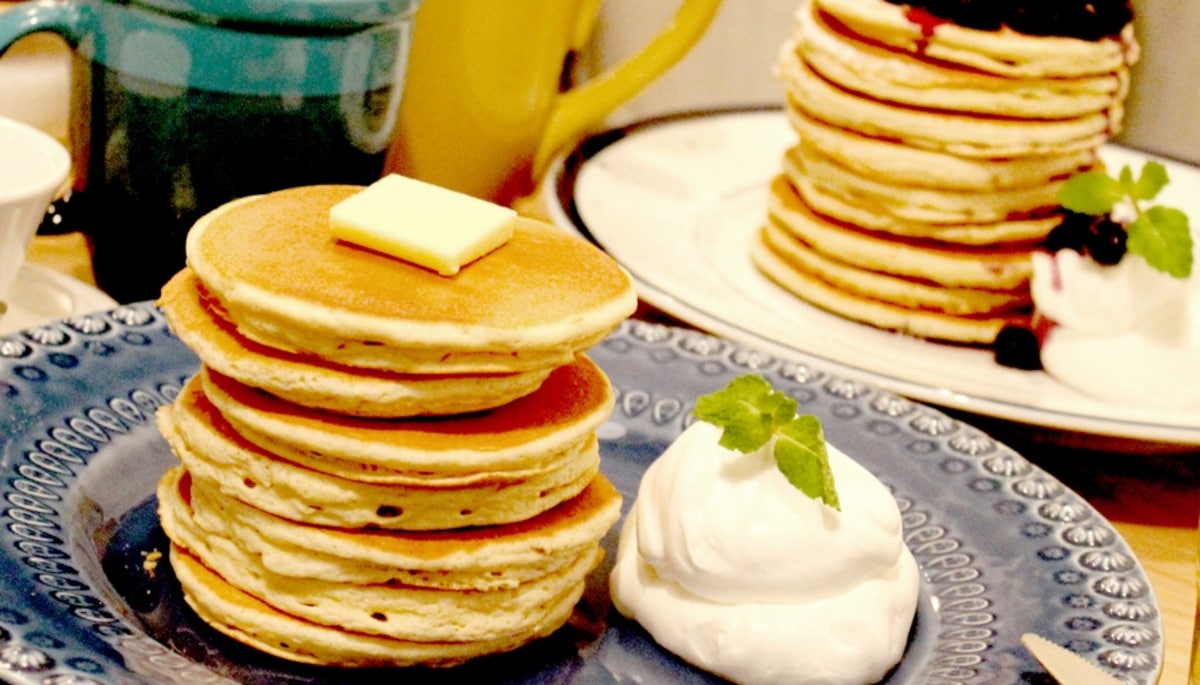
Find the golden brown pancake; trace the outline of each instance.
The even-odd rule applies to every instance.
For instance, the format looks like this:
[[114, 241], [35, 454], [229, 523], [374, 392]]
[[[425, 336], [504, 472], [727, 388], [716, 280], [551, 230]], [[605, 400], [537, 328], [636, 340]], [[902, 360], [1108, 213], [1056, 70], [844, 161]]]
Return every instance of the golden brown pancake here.
[[1016, 78], [922, 57], [917, 53], [886, 46], [854, 33], [827, 14], [817, 10], [817, 3], [809, 3], [797, 12], [794, 36], [797, 48], [811, 67], [826, 80], [871, 98], [931, 109], [973, 112], [979, 114], [1037, 119], [1061, 119], [1108, 111], [1122, 85], [1122, 79], [1115, 71], [1127, 69], [1124, 65], [1113, 71], [1069, 77], [1064, 76]]
[[1012, 323], [1028, 325], [1028, 317], [1021, 315], [978, 315], [968, 316], [952, 315], [937, 311], [904, 307], [891, 303], [862, 296], [821, 279], [799, 268], [775, 252], [762, 240], [758, 238], [751, 245], [751, 260], [766, 276], [801, 299], [819, 308], [847, 319], [882, 329], [933, 340], [964, 344], [991, 345], [1002, 326]]
[[484, 481], [463, 485], [436, 487], [367, 484], [341, 479], [293, 464], [237, 440], [235, 435], [217, 430], [188, 434], [197, 442], [190, 442], [173, 426], [170, 414], [160, 414], [160, 426], [177, 456], [195, 480], [275, 515], [303, 523], [344, 528], [369, 527], [392, 530], [431, 530], [508, 523], [531, 517], [581, 492], [598, 472], [599, 458], [597, 442], [593, 439], [566, 453], [561, 465], [518, 481]]
[[636, 295], [629, 276], [609, 257], [585, 241], [551, 225], [530, 219], [518, 218], [512, 240], [448, 278], [399, 259], [333, 239], [327, 226], [330, 207], [363, 188], [352, 186], [308, 186], [233, 201], [200, 219], [188, 234], [187, 262], [242, 335], [274, 348], [310, 354], [335, 363], [411, 373], [497, 373], [549, 367], [569, 362], [575, 353], [597, 343], [636, 308]]
[[1030, 306], [1032, 299], [1025, 289], [998, 291], [974, 288], [942, 286], [923, 281], [860, 268], [828, 257], [772, 222], [768, 222], [762, 229], [760, 238], [783, 263], [822, 280], [845, 292], [907, 308], [967, 316], [1013, 312]]
[[[858, 203], [855, 199], [824, 192], [807, 175], [796, 173], [786, 162], [783, 169], [793, 192], [806, 207], [808, 211], [865, 230], [895, 235], [900, 237], [971, 246], [1031, 246], [1042, 240], [1062, 219], [1058, 216], [1037, 217], [1004, 221], [988, 224], [931, 224], [898, 220], [894, 215], [875, 211], [870, 205]], [[783, 214], [791, 211], [787, 207], [771, 208]], [[773, 196], [769, 201], [776, 202]]]
[[1018, 33], [1006, 27], [996, 31], [977, 30], [948, 23], [940, 24], [930, 31], [906, 17], [907, 6], [879, 0], [812, 0], [820, 10], [831, 15], [855, 33], [873, 42], [971, 69], [1018, 78], [1070, 77], [1110, 73], [1132, 64], [1138, 59], [1138, 46], [1133, 36], [1132, 25], [1126, 27], [1119, 37], [1092, 41], [1053, 36], [1036, 36]]
[[341, 529], [300, 524], [257, 509], [196, 482], [182, 469], [176, 466], [160, 482], [159, 501], [163, 517], [184, 523], [204, 535], [231, 539], [247, 553], [260, 556], [275, 575], [358, 584], [387, 584], [436, 589], [489, 591], [516, 588], [523, 583], [562, 568], [594, 548], [619, 516], [622, 497], [605, 477], [597, 475], [582, 493], [533, 518], [507, 525], [418, 532], [369, 529]]
[[422, 642], [354, 632], [298, 618], [282, 611], [234, 587], [185, 549], [171, 545], [170, 561], [183, 590], [185, 600], [202, 620], [233, 639], [269, 654], [301, 663], [342, 667], [401, 667], [419, 665], [445, 667], [457, 665], [472, 658], [511, 650], [551, 633], [567, 621], [579, 596], [565, 596], [556, 604], [547, 608], [544, 620], [535, 631], [480, 641], [441, 642]]
[[[235, 587], [291, 615], [309, 621], [354, 632], [421, 642], [477, 642], [536, 632], [545, 617], [543, 608], [560, 604], [565, 598], [578, 599], [585, 577], [601, 556], [597, 539], [568, 563], [509, 588], [457, 590], [408, 585], [400, 581], [367, 584], [338, 582], [323, 578], [283, 576], [266, 566], [260, 556], [246, 550], [233, 539], [197, 529], [187, 506], [177, 499], [177, 505], [160, 510], [164, 528], [174, 545], [184, 548]], [[193, 483], [193, 492], [201, 484]]]
[[[296, 406], [224, 378], [208, 369], [201, 372], [207, 397], [242, 436], [266, 450], [320, 471], [332, 463], [331, 473], [363, 481], [420, 484], [433, 480], [464, 479], [466, 483], [480, 475], [540, 468], [553, 460], [558, 453], [591, 437], [611, 412], [615, 399], [606, 375], [589, 359], [582, 354], [572, 363], [554, 370], [535, 392], [489, 411], [454, 416], [380, 420], [327, 414]], [[346, 464], [359, 465], [347, 473]]]
[[1032, 272], [1031, 246], [956, 245], [952, 243], [916, 240], [863, 229], [816, 214], [801, 200], [787, 180], [777, 176], [770, 186], [768, 213], [772, 221], [827, 257], [862, 269], [916, 279], [939, 285], [1003, 291], [1026, 289]]
[[786, 153], [784, 165], [789, 178], [805, 178], [814, 190], [824, 195], [839, 197], [889, 218], [889, 225], [930, 226], [927, 237], [935, 237], [940, 226], [982, 225], [991, 226], [1013, 220], [1047, 215], [1058, 207], [1057, 192], [1066, 179], [1060, 176], [1032, 186], [1012, 188], [994, 188], [984, 192], [971, 189], [964, 190], [910, 185], [904, 177], [890, 176], [871, 170], [857, 170], [846, 167], [824, 154], [814, 146], [802, 142]]
[[411, 483], [364, 482], [336, 476], [289, 461], [250, 442], [236, 432], [205, 399], [194, 379], [175, 403], [158, 411], [159, 428], [179, 459], [197, 481], [203, 481], [238, 499], [281, 517], [312, 524], [349, 528], [368, 526], [384, 529], [428, 530], [519, 521], [541, 513], [583, 490], [599, 470], [599, 451], [594, 433], [586, 433], [543, 453], [536, 444], [530, 447], [530, 466], [522, 471], [472, 471], [465, 474], [451, 470], [447, 477], [439, 478], [436, 471]]
[[263, 390], [293, 403], [333, 412], [381, 418], [473, 412], [501, 405], [535, 390], [549, 373], [550, 368], [504, 374], [451, 375], [441, 374], [402, 374], [380, 369], [353, 368], [328, 362], [316, 357], [286, 352], [255, 342], [238, 333], [234, 325], [210, 309], [214, 304], [190, 269], [184, 268], [164, 286], [159, 303], [173, 331], [209, 367], [240, 382]]
[[982, 117], [964, 113], [903, 106], [866, 97], [843, 89], [819, 76], [795, 51], [784, 51], [780, 65], [787, 96], [787, 106], [796, 108], [811, 118], [867, 136], [901, 141], [907, 145], [969, 157], [995, 158], [1013, 156], [1061, 154], [1076, 150], [1092, 149], [1105, 142], [1112, 123], [1106, 113], [1093, 113], [1070, 118], [1042, 120], [1010, 117]]
[[[804, 144], [812, 146], [841, 165], [863, 175], [904, 180], [905, 184], [921, 187], [987, 192], [993, 190], [1036, 186], [1089, 169], [1097, 164], [1097, 154], [1091, 149], [1050, 155], [998, 158], [970, 158], [905, 145], [899, 141], [865, 136], [817, 121], [792, 108], [784, 113]], [[978, 226], [978, 233], [986, 233], [986, 226]]]

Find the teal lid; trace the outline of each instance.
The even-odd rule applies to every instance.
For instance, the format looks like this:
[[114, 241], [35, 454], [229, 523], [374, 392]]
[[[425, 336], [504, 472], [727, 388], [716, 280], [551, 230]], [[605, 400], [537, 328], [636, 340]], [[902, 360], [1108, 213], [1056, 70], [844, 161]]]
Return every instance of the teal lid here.
[[125, 5], [103, 1], [91, 3], [78, 26], [87, 27], [77, 45], [78, 54], [115, 72], [128, 91], [158, 93], [165, 87], [222, 93], [268, 96], [324, 96], [359, 93], [403, 84], [413, 20], [407, 17], [351, 30], [268, 31], [260, 21], [254, 25], [257, 30], [243, 30], [244, 25], [226, 22], [214, 24], [146, 8], [139, 4]]
[[77, 0], [73, 2], [24, 2], [0, 16], [0, 53], [18, 37], [37, 31], [53, 31], [63, 35], [82, 57], [113, 70], [132, 91], [158, 92], [169, 88], [276, 97], [350, 95], [403, 85], [417, 0]]
[[225, 22], [332, 27], [355, 27], [391, 21], [412, 14], [421, 0], [132, 0], [132, 4], [184, 17], [214, 23]]

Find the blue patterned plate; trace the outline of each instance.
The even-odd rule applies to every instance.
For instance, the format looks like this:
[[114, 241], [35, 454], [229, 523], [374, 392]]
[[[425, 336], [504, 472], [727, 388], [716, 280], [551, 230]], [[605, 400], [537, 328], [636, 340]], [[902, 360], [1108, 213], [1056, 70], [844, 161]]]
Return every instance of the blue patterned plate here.
[[[19, 684], [60, 685], [155, 683], [372, 683], [386, 677], [393, 682], [586, 683], [706, 683], [714, 680], [658, 649], [638, 627], [607, 611], [606, 568], [598, 569], [572, 623], [551, 637], [516, 651], [446, 671], [354, 671], [300, 666], [258, 654], [217, 634], [195, 618], [182, 601], [168, 563], [145, 563], [167, 545], [155, 517], [154, 483], [174, 458], [153, 424], [154, 409], [172, 400], [198, 363], [151, 305], [141, 303], [0, 337], [0, 492], [4, 510], [0, 527], [0, 678]], [[1136, 557], [1107, 521], [1060, 482], [980, 432], [927, 407], [807, 365], [786, 362], [704, 334], [630, 321], [591, 353], [619, 390], [617, 410], [601, 432], [604, 469], [630, 502], [644, 468], [687, 423], [691, 400], [744, 372], [760, 372], [823, 420], [827, 438], [875, 472], [892, 488], [905, 518], [906, 538], [923, 570], [921, 602], [905, 657], [886, 682], [918, 684], [1051, 682], [1018, 642], [1022, 632], [1037, 631], [1134, 684], [1156, 682], [1162, 656], [1162, 628], [1155, 598]]]

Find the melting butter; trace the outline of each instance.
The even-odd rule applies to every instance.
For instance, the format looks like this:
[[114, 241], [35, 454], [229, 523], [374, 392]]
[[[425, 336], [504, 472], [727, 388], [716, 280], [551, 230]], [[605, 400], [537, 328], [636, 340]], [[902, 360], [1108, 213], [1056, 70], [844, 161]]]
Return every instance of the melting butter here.
[[428, 268], [444, 276], [454, 276], [464, 266], [498, 248], [511, 239], [516, 211], [478, 198], [397, 174], [390, 174], [337, 204], [330, 211], [330, 226], [333, 237]]

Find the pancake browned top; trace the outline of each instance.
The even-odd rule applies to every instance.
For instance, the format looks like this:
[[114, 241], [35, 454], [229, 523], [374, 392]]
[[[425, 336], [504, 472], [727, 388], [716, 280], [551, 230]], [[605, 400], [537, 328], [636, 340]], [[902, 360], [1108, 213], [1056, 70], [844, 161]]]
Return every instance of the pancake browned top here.
[[445, 417], [419, 417], [384, 420], [331, 414], [295, 405], [227, 379], [207, 368], [202, 371], [206, 396], [242, 435], [278, 454], [282, 449], [398, 469], [433, 469], [439, 473], [514, 468], [545, 461], [550, 455], [591, 435], [610, 414], [615, 400], [611, 386], [602, 370], [582, 354], [572, 363], [555, 369], [536, 391], [492, 410]]
[[421, 415], [441, 415], [476, 411], [501, 405], [536, 389], [552, 369], [489, 374], [405, 374], [382, 369], [343, 366], [315, 357], [276, 349], [254, 341], [238, 333], [236, 327], [213, 308], [217, 306], [189, 268], [184, 268], [165, 284], [158, 302], [175, 334], [199, 356], [204, 365], [239, 382], [256, 387], [294, 403], [331, 412], [382, 418]]
[[[270, 345], [333, 356], [346, 352], [348, 340], [361, 347], [412, 347], [428, 349], [436, 357], [439, 349], [487, 351], [494, 360], [512, 351], [555, 349], [593, 344], [633, 311], [637, 300], [630, 278], [612, 259], [590, 244], [551, 225], [530, 219], [518, 218], [512, 240], [467, 266], [450, 278], [405, 261], [332, 238], [329, 228], [329, 208], [363, 188], [331, 185], [294, 188], [232, 202], [202, 218], [189, 233], [187, 253], [189, 265], [243, 333]], [[316, 349], [306, 350], [309, 340]]]
[[[487, 567], [487, 556], [498, 555], [512, 559], [515, 549], [525, 553], [550, 554], [561, 545], [573, 547], [597, 542], [616, 520], [619, 514], [622, 496], [605, 476], [597, 475], [579, 495], [529, 519], [501, 525], [422, 531], [363, 529], [349, 530], [318, 526], [304, 526], [252, 508], [235, 500], [228, 501], [226, 505], [250, 518], [264, 535], [275, 537], [296, 545], [304, 544], [317, 551], [375, 558], [384, 555], [398, 563], [403, 559], [404, 568], [436, 568], [437, 560], [444, 560], [455, 568], [461, 566], [463, 556], [479, 556], [479, 567]], [[165, 475], [159, 486], [160, 501], [170, 504], [178, 498], [190, 511], [192, 504], [192, 482], [186, 471], [175, 469]]]

